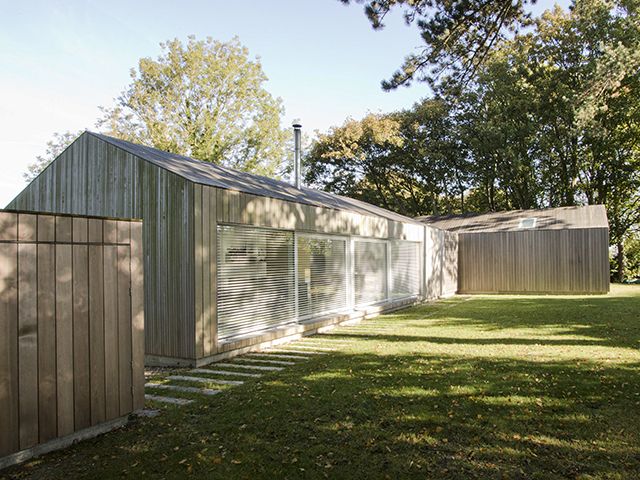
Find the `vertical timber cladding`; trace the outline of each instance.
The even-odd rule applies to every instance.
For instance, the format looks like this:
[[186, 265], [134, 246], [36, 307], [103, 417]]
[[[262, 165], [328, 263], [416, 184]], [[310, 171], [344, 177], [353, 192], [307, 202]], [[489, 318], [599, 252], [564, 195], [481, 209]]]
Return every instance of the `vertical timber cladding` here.
[[461, 293], [606, 293], [609, 289], [608, 248], [608, 230], [604, 228], [583, 229], [460, 233], [460, 268], [459, 272], [460, 289]]
[[193, 201], [194, 185], [178, 175], [156, 166], [91, 134], [85, 133], [74, 142], [10, 203], [8, 208], [14, 209], [80, 215], [143, 219], [144, 269], [147, 280], [144, 284], [145, 320], [145, 349], [147, 354], [179, 358], [195, 358], [194, 256]]
[[142, 224], [136, 221], [0, 211], [0, 458], [126, 415], [144, 405], [144, 327], [142, 253]]
[[[264, 325], [263, 320], [256, 318], [255, 329], [249, 327], [242, 333], [224, 332], [224, 308], [230, 308], [217, 300], [216, 295], [226, 295], [230, 299], [230, 278], [221, 278], [230, 271], [224, 272], [218, 257], [223, 235], [229, 235], [223, 229], [246, 228], [257, 230], [285, 231], [292, 236], [295, 230], [294, 245], [297, 245], [297, 266], [294, 257], [294, 281], [298, 282], [292, 291], [292, 305], [295, 309], [296, 292], [298, 297], [298, 316], [291, 312], [289, 318], [279, 318], [284, 324], [311, 317], [342, 310], [343, 305], [354, 307], [349, 295], [352, 285], [351, 269], [343, 278], [338, 275], [344, 262], [346, 270], [353, 267], [350, 257], [352, 245], [357, 239], [382, 241], [387, 246], [394, 240], [418, 245], [423, 242], [424, 229], [422, 225], [397, 222], [373, 216], [367, 216], [348, 211], [287, 201], [203, 185], [194, 185], [195, 210], [194, 215], [196, 256], [202, 259], [195, 262], [196, 291], [196, 314], [196, 341], [201, 347], [197, 348], [198, 355], [211, 355], [218, 351], [220, 340], [224, 343], [244, 337], [257, 336], [260, 329], [273, 328], [273, 324]], [[241, 312], [242, 297], [236, 296], [235, 308]], [[334, 291], [330, 293], [326, 286], [333, 282]], [[421, 259], [419, 251], [415, 264], [420, 264]], [[386, 293], [379, 301], [387, 301]], [[393, 282], [385, 275], [384, 282]], [[419, 282], [417, 288], [409, 289], [420, 291]]]

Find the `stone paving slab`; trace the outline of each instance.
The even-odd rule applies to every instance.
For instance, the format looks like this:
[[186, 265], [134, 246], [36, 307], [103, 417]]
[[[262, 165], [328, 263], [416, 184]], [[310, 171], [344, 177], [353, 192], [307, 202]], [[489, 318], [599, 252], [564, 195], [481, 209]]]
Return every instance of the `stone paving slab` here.
[[310, 350], [315, 350], [325, 352], [330, 352], [339, 350], [335, 348], [324, 347], [308, 346], [297, 344], [292, 344], [287, 347], [290, 348], [301, 349], [305, 350], [309, 349]]
[[193, 403], [193, 400], [186, 399], [154, 395], [150, 394], [145, 394], [145, 400], [150, 400], [163, 403], [167, 403], [181, 406], [186, 405]]
[[237, 376], [258, 378], [262, 376], [262, 374], [256, 373], [250, 373], [234, 371], [222, 370], [215, 370], [203, 368], [199, 368], [197, 369], [193, 369], [189, 372], [194, 373], [216, 375]]
[[146, 383], [144, 388], [150, 388], [181, 392], [188, 393], [195, 393], [210, 396], [215, 395], [221, 393], [221, 390], [183, 386], [176, 385], [162, 384]]
[[[300, 355], [290, 355], [282, 354], [260, 353], [250, 353], [245, 355], [247, 356], [254, 357], [267, 358], [271, 357], [276, 358], [290, 359], [297, 360], [307, 360], [310, 358]], [[299, 352], [302, 353], [307, 353], [305, 352]]]
[[328, 353], [329, 352], [309, 351], [296, 350], [288, 349], [281, 349], [277, 348], [279, 349], [271, 349], [267, 351], [272, 352], [291, 354], [317, 355], [323, 355]]
[[229, 363], [217, 363], [216, 365], [219, 367], [236, 368], [251, 369], [269, 371], [280, 371], [285, 369], [283, 367], [265, 366], [251, 365], [237, 364]]
[[249, 358], [239, 357], [234, 359], [236, 361], [249, 362], [260, 363], [280, 365], [284, 365], [289, 366], [297, 364], [295, 362], [278, 360], [268, 360]]
[[233, 385], [241, 385], [245, 382], [238, 380], [225, 380], [209, 378], [198, 377], [178, 375], [174, 375], [167, 377], [168, 380], [172, 380], [203, 383], [213, 383]]

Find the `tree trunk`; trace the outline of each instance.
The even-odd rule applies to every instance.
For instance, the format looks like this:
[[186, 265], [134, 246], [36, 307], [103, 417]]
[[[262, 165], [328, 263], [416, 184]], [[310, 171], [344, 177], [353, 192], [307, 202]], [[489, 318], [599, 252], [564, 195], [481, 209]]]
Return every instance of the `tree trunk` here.
[[617, 242], [617, 252], [616, 256], [617, 266], [617, 270], [616, 281], [621, 283], [624, 279], [624, 247], [622, 242]]

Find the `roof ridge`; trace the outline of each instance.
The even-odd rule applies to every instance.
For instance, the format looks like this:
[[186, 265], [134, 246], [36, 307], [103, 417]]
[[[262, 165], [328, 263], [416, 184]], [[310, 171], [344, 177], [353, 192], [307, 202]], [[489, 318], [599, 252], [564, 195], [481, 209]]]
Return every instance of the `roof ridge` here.
[[[363, 201], [329, 192], [308, 187], [297, 188], [286, 181], [252, 173], [237, 170], [213, 163], [143, 145], [87, 130], [85, 133], [95, 137], [157, 166], [165, 169], [191, 182], [221, 188], [262, 196], [327, 208], [348, 210], [365, 215], [382, 217], [399, 222], [419, 224], [417, 220], [406, 216]], [[175, 163], [183, 163], [191, 165], [193, 169], [180, 169]]]

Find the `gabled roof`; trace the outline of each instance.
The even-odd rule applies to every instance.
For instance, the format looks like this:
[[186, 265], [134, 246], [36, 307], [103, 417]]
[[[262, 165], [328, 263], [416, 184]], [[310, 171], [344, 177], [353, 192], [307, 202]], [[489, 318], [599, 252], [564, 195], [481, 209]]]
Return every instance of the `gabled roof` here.
[[390, 220], [408, 223], [418, 223], [416, 220], [382, 208], [361, 201], [330, 193], [304, 187], [299, 189], [286, 182], [266, 177], [239, 171], [206, 162], [118, 139], [106, 135], [90, 132], [86, 133], [117, 147], [130, 153], [161, 168], [165, 169], [194, 183], [289, 201], [317, 206], [350, 211], [361, 214], [380, 217]]
[[534, 226], [527, 229], [536, 230], [552, 230], [594, 228], [608, 228], [608, 221], [604, 205], [590, 205], [542, 209], [521, 210], [502, 212], [494, 212], [480, 215], [474, 214], [435, 216], [421, 216], [416, 219], [422, 222], [443, 229], [462, 233], [516, 231], [527, 230], [521, 226], [521, 220], [535, 218]]

